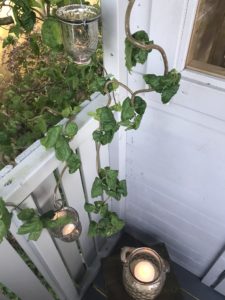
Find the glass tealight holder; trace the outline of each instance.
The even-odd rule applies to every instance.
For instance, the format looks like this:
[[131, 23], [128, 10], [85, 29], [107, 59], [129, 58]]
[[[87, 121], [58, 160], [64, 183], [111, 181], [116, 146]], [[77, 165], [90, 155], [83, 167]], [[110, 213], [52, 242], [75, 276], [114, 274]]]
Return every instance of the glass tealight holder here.
[[134, 249], [136, 248], [124, 247], [121, 252], [121, 259], [123, 263], [123, 283], [125, 288], [127, 292], [133, 299], [138, 300], [151, 300], [156, 298], [160, 293], [164, 285], [166, 278], [166, 273], [169, 272], [169, 265], [158, 253], [151, 249], [146, 247], [140, 248]]
[[70, 217], [71, 221], [67, 224], [56, 228], [53, 228], [50, 230], [52, 235], [56, 238], [57, 238], [65, 242], [70, 242], [77, 241], [79, 238], [82, 231], [82, 227], [80, 222], [78, 213], [77, 212], [74, 208], [70, 207], [63, 207], [63, 208], [55, 212], [55, 214], [53, 220], [64, 217]]
[[61, 7], [56, 11], [56, 15], [61, 23], [64, 47], [66, 51], [69, 55], [73, 57], [75, 63], [80, 64], [89, 64], [91, 61], [91, 57], [95, 52], [97, 48], [98, 42], [98, 21], [100, 18], [101, 14], [99, 9], [95, 7], [86, 5], [80, 5], [74, 4]]

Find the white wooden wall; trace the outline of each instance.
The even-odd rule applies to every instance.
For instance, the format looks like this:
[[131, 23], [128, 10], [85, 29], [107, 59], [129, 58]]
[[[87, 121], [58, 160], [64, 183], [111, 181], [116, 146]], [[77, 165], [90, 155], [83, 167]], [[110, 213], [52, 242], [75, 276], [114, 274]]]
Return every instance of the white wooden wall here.
[[[182, 73], [181, 89], [170, 105], [162, 106], [158, 94], [149, 94], [145, 97], [148, 102], [148, 107], [141, 126], [137, 132], [129, 132], [127, 136], [127, 175], [129, 195], [126, 204], [126, 217], [129, 227], [146, 232], [167, 243], [171, 257], [178, 263], [198, 276], [203, 276], [213, 263], [225, 244], [225, 100], [225, 84], [224, 80], [185, 70], [184, 66], [194, 18], [198, 0], [138, 0], [133, 12], [132, 25], [132, 31], [143, 29], [150, 33], [150, 37], [165, 48], [168, 55], [170, 68], [177, 67]], [[147, 67], [137, 67], [135, 71], [129, 78], [129, 85], [134, 89], [144, 85], [141, 77], [142, 73], [162, 72], [162, 63], [158, 54], [150, 54]], [[225, 266], [223, 261], [223, 271]]]

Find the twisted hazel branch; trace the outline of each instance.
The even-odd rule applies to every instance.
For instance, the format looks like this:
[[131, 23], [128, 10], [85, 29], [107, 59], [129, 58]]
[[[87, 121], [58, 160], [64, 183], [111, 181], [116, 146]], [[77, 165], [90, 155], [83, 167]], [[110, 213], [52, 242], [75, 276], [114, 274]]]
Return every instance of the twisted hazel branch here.
[[154, 90], [150, 88], [148, 89], [141, 89], [136, 91], [132, 94], [131, 101], [132, 105], [134, 105], [134, 100], [137, 95], [143, 93], [147, 93], [155, 91]]
[[109, 107], [111, 105], [111, 101], [112, 99], [111, 94], [109, 90], [109, 85], [115, 83], [127, 90], [132, 96], [134, 94], [132, 90], [126, 85], [121, 82], [117, 81], [119, 80], [114, 79], [109, 81], [105, 84], [105, 88], [104, 89], [106, 94], [108, 94], [108, 101], [107, 106]]
[[125, 30], [127, 39], [134, 45], [139, 48], [145, 50], [149, 51], [150, 50], [155, 50], [159, 51], [162, 57], [164, 64], [164, 74], [165, 76], [168, 72], [168, 61], [167, 56], [164, 50], [161, 46], [154, 44], [152, 44], [146, 45], [138, 41], [132, 37], [130, 30], [130, 18], [132, 9], [135, 2], [135, 0], [129, 0], [129, 2], [126, 13], [125, 18]]
[[96, 167], [98, 175], [100, 173], [101, 165], [100, 156], [100, 152], [101, 144], [96, 142], [95, 144], [96, 148]]

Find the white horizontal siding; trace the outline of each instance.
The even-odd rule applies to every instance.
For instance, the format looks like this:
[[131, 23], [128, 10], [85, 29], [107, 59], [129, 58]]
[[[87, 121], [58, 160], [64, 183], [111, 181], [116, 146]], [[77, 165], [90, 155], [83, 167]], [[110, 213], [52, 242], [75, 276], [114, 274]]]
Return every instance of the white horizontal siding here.
[[[225, 237], [225, 186], [224, 182], [225, 178], [225, 94], [223, 89], [212, 86], [206, 77], [204, 82], [196, 80], [197, 74], [193, 78], [185, 71], [179, 92], [170, 105], [162, 105], [159, 97], [156, 93], [145, 95], [148, 107], [139, 131], [128, 131], [127, 140], [127, 176], [129, 193], [126, 205], [126, 218], [129, 228], [133, 227], [145, 232], [167, 243], [172, 258], [184, 267], [199, 276], [203, 275], [212, 263], [224, 245]], [[189, 41], [191, 30], [184, 36], [188, 26], [192, 25], [196, 0], [171, 0], [167, 1], [159, 0], [152, 0], [150, 10], [147, 4], [142, 5], [142, 10], [146, 15], [145, 9], [149, 10], [150, 26], [150, 35], [156, 43], [164, 47], [168, 55], [170, 68], [181, 66], [184, 61]], [[160, 56], [156, 53], [151, 53], [148, 60], [147, 73], [162, 72], [162, 62]], [[129, 77], [129, 86], [134, 89], [143, 86], [142, 74], [145, 70], [138, 67]], [[141, 15], [140, 11], [133, 22], [136, 27]]]

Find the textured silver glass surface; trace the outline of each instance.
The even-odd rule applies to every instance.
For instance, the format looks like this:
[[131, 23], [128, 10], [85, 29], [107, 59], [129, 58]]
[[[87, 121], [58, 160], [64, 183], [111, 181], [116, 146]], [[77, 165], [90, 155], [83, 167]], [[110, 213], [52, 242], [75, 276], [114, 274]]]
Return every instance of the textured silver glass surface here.
[[55, 212], [55, 218], [58, 218], [67, 216], [71, 218], [71, 222], [68, 225], [72, 224], [73, 226], [74, 224], [74, 228], [71, 233], [65, 235], [64, 233], [63, 235], [63, 230], [67, 225], [64, 225], [60, 227], [51, 229], [50, 231], [53, 236], [62, 240], [66, 242], [72, 242], [78, 240], [79, 237], [82, 231], [82, 227], [80, 222], [78, 213], [77, 212], [74, 208], [70, 207], [65, 207]]
[[97, 48], [98, 42], [98, 21], [100, 17], [100, 11], [96, 8], [91, 6], [81, 5], [70, 5], [59, 8], [56, 13], [57, 16], [61, 22], [63, 39], [64, 47], [66, 51], [69, 55], [73, 57], [75, 63], [80, 64], [87, 64], [91, 62], [91, 57], [95, 52]]
[[[123, 283], [126, 290], [131, 297], [136, 300], [151, 300], [156, 298], [160, 293], [165, 283], [166, 277], [166, 273], [169, 272], [169, 267], [168, 263], [164, 260], [153, 250], [149, 248], [140, 248], [134, 249], [136, 248], [124, 247], [121, 252], [121, 259], [123, 263]], [[134, 268], [137, 263], [144, 260], [144, 261], [148, 261], [154, 266], [156, 271], [154, 281], [145, 283], [138, 280], [134, 275]]]

